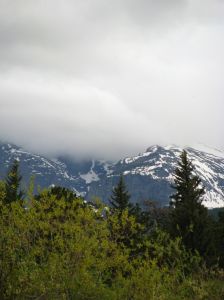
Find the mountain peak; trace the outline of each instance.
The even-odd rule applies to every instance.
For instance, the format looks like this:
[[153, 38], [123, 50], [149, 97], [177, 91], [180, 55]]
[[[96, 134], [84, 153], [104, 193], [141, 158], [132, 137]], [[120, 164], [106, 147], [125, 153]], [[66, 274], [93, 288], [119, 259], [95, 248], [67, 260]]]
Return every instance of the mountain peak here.
[[224, 159], [220, 156], [216, 154], [220, 153], [215, 151], [216, 155], [208, 153], [208, 148], [203, 148], [204, 151], [200, 151], [191, 147], [180, 147], [176, 145], [168, 145], [166, 146], [154, 145], [147, 148], [146, 152], [133, 157], [128, 157], [119, 161], [115, 166], [112, 173], [107, 177], [95, 184], [90, 190], [90, 195], [96, 194], [104, 199], [109, 199], [111, 193], [106, 193], [102, 190], [111, 191], [118, 177], [121, 173], [125, 176], [125, 180], [129, 191], [132, 196], [132, 201], [144, 202], [145, 199], [152, 199], [157, 201], [166, 206], [169, 202], [169, 196], [172, 192], [171, 185], [173, 181], [173, 175], [181, 153], [183, 149], [186, 149], [189, 157], [195, 167], [195, 172], [201, 179], [206, 191], [203, 204], [208, 207], [217, 207], [224, 206]]
[[57, 160], [47, 158], [37, 154], [33, 154], [13, 144], [6, 144], [0, 143], [0, 174], [2, 179], [5, 176], [9, 167], [15, 159], [20, 159], [20, 170], [24, 180], [24, 183], [27, 187], [31, 175], [35, 176], [35, 185], [42, 188], [54, 185], [59, 185], [69, 188], [91, 200], [93, 196], [99, 196], [103, 201], [107, 202], [111, 195], [111, 192], [121, 173], [124, 175], [128, 190], [132, 196], [131, 201], [143, 204], [145, 200], [150, 199], [158, 201], [162, 205], [168, 205], [169, 201], [169, 196], [172, 192], [171, 185], [173, 178], [174, 171], [177, 165], [181, 151], [186, 148], [190, 159], [195, 167], [195, 172], [201, 179], [206, 191], [203, 204], [208, 207], [217, 207], [224, 206], [224, 152], [207, 146], [187, 147], [180, 147], [176, 145], [155, 145], [148, 147], [146, 151], [136, 156], [126, 158], [114, 163], [90, 160], [88, 161], [74, 161], [68, 158], [59, 157]]

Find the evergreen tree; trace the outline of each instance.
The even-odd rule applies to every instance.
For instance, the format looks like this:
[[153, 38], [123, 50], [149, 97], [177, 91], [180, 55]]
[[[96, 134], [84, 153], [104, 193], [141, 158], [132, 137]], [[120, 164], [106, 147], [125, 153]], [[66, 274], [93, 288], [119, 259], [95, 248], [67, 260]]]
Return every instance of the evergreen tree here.
[[128, 215], [134, 217], [137, 223], [142, 225], [144, 226], [144, 230], [142, 231], [146, 232], [153, 227], [152, 219], [147, 211], [143, 211], [138, 203], [133, 204], [129, 201], [130, 197], [130, 195], [127, 190], [126, 187], [123, 176], [121, 174], [119, 181], [117, 185], [113, 190], [110, 202], [113, 208], [119, 212], [120, 213], [124, 212], [126, 210], [128, 211]]
[[174, 184], [172, 187], [177, 191], [171, 197], [170, 205], [172, 209], [171, 212], [171, 232], [176, 236], [181, 236], [184, 244], [186, 248], [192, 251], [197, 250], [202, 256], [206, 257], [211, 249], [212, 245], [210, 232], [211, 226], [210, 219], [208, 215], [208, 210], [202, 205], [203, 195], [205, 191], [201, 184], [200, 178], [194, 174], [194, 168], [187, 156], [187, 152], [183, 151], [181, 155], [180, 160], [176, 169], [174, 177]]
[[130, 197], [130, 196], [126, 188], [126, 187], [123, 176], [121, 175], [118, 183], [116, 187], [113, 189], [111, 198], [110, 203], [114, 209], [116, 209], [122, 212], [123, 211], [126, 209], [130, 210], [132, 206], [130, 202], [129, 203]]
[[5, 203], [8, 204], [9, 204], [15, 201], [22, 200], [24, 196], [24, 192], [20, 188], [22, 177], [19, 173], [19, 162], [16, 160], [15, 159], [11, 167], [5, 180], [5, 193], [6, 191], [5, 199]]

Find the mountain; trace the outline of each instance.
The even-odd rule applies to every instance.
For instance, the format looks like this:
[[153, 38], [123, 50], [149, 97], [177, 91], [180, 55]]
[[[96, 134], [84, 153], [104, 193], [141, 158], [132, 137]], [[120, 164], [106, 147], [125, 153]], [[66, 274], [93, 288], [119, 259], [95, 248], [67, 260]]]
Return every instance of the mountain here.
[[59, 157], [55, 159], [49, 159], [40, 155], [31, 153], [15, 145], [0, 143], [0, 178], [4, 178], [7, 173], [10, 166], [15, 159], [20, 160], [20, 172], [23, 177], [23, 185], [27, 187], [30, 181], [30, 177], [34, 175], [36, 191], [38, 187], [43, 188], [54, 185], [58, 185], [66, 187], [74, 191], [83, 196], [87, 195], [90, 183], [100, 179], [98, 177], [106, 176], [110, 168], [110, 163], [92, 160], [82, 161], [75, 161], [67, 157]]
[[[95, 160], [79, 161], [75, 161], [68, 157], [59, 157], [55, 159], [50, 159], [37, 154], [32, 153], [14, 145], [0, 143], [0, 174], [2, 179], [5, 176], [9, 167], [16, 158], [20, 161], [20, 170], [23, 177], [23, 183], [27, 187], [31, 175], [35, 175], [35, 184], [41, 188], [48, 187], [52, 185], [60, 185], [71, 189], [81, 195], [90, 200], [95, 196], [101, 197], [107, 204], [110, 197], [113, 186], [117, 184], [120, 174], [124, 175], [125, 181], [128, 189], [131, 195], [131, 201], [138, 202], [144, 206], [144, 200], [153, 200], [157, 201], [162, 205], [168, 205], [169, 201], [169, 195], [173, 192], [171, 186], [174, 171], [177, 165], [182, 148], [175, 146], [153, 146], [149, 148], [143, 153], [137, 156], [124, 158], [115, 163]], [[208, 207], [219, 207], [224, 206], [224, 152], [217, 150], [204, 147], [197, 148], [187, 147], [186, 150], [195, 167], [196, 174], [200, 176], [202, 182], [206, 189], [206, 193], [204, 199], [204, 204]]]
[[[169, 197], [173, 192], [171, 185], [173, 181], [173, 174], [181, 153], [183, 149], [176, 146], [168, 146], [164, 147], [158, 146], [153, 146], [145, 150], [147, 151], [134, 157], [128, 157], [119, 161], [118, 163], [111, 167], [111, 173], [103, 177], [100, 181], [92, 183], [88, 195], [89, 200], [94, 195], [98, 196], [103, 199], [109, 199], [110, 197], [112, 188], [117, 183], [120, 173], [124, 175], [125, 181], [133, 202], [137, 202], [144, 206], [144, 200], [153, 200], [157, 201], [162, 205], [168, 205], [169, 201]], [[208, 207], [219, 207], [224, 206], [224, 152], [203, 147], [203, 151], [195, 148], [187, 147], [186, 150], [190, 159], [195, 167], [195, 173], [199, 175], [206, 190], [206, 193], [204, 197], [204, 205]]]

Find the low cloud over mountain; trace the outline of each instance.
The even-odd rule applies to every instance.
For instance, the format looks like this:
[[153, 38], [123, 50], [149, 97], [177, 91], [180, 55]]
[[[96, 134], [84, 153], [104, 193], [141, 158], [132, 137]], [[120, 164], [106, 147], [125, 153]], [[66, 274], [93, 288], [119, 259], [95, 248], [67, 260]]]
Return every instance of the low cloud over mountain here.
[[144, 148], [150, 143], [166, 143], [189, 144], [197, 141], [224, 148], [223, 135], [224, 85], [223, 86], [224, 54], [224, 2], [219, 0], [207, 1], [197, 0], [120, 1], [82, 0], [48, 1], [8, 1], [0, 0], [0, 118], [1, 138], [5, 139], [50, 156], [63, 153], [84, 157], [90, 156], [112, 158], [117, 158], [124, 155], [131, 155]]

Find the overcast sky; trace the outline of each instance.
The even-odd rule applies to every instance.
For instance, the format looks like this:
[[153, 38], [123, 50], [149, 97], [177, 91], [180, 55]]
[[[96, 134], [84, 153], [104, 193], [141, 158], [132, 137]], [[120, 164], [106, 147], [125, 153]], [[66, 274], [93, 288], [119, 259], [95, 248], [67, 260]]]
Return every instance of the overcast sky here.
[[198, 142], [224, 149], [223, 126], [224, 122], [224, 0], [218, 0], [18, 0], [0, 0], [0, 139], [13, 142], [34, 151], [53, 156], [64, 153], [76, 156], [91, 156], [110, 159], [136, 154], [152, 144], [192, 144]]

